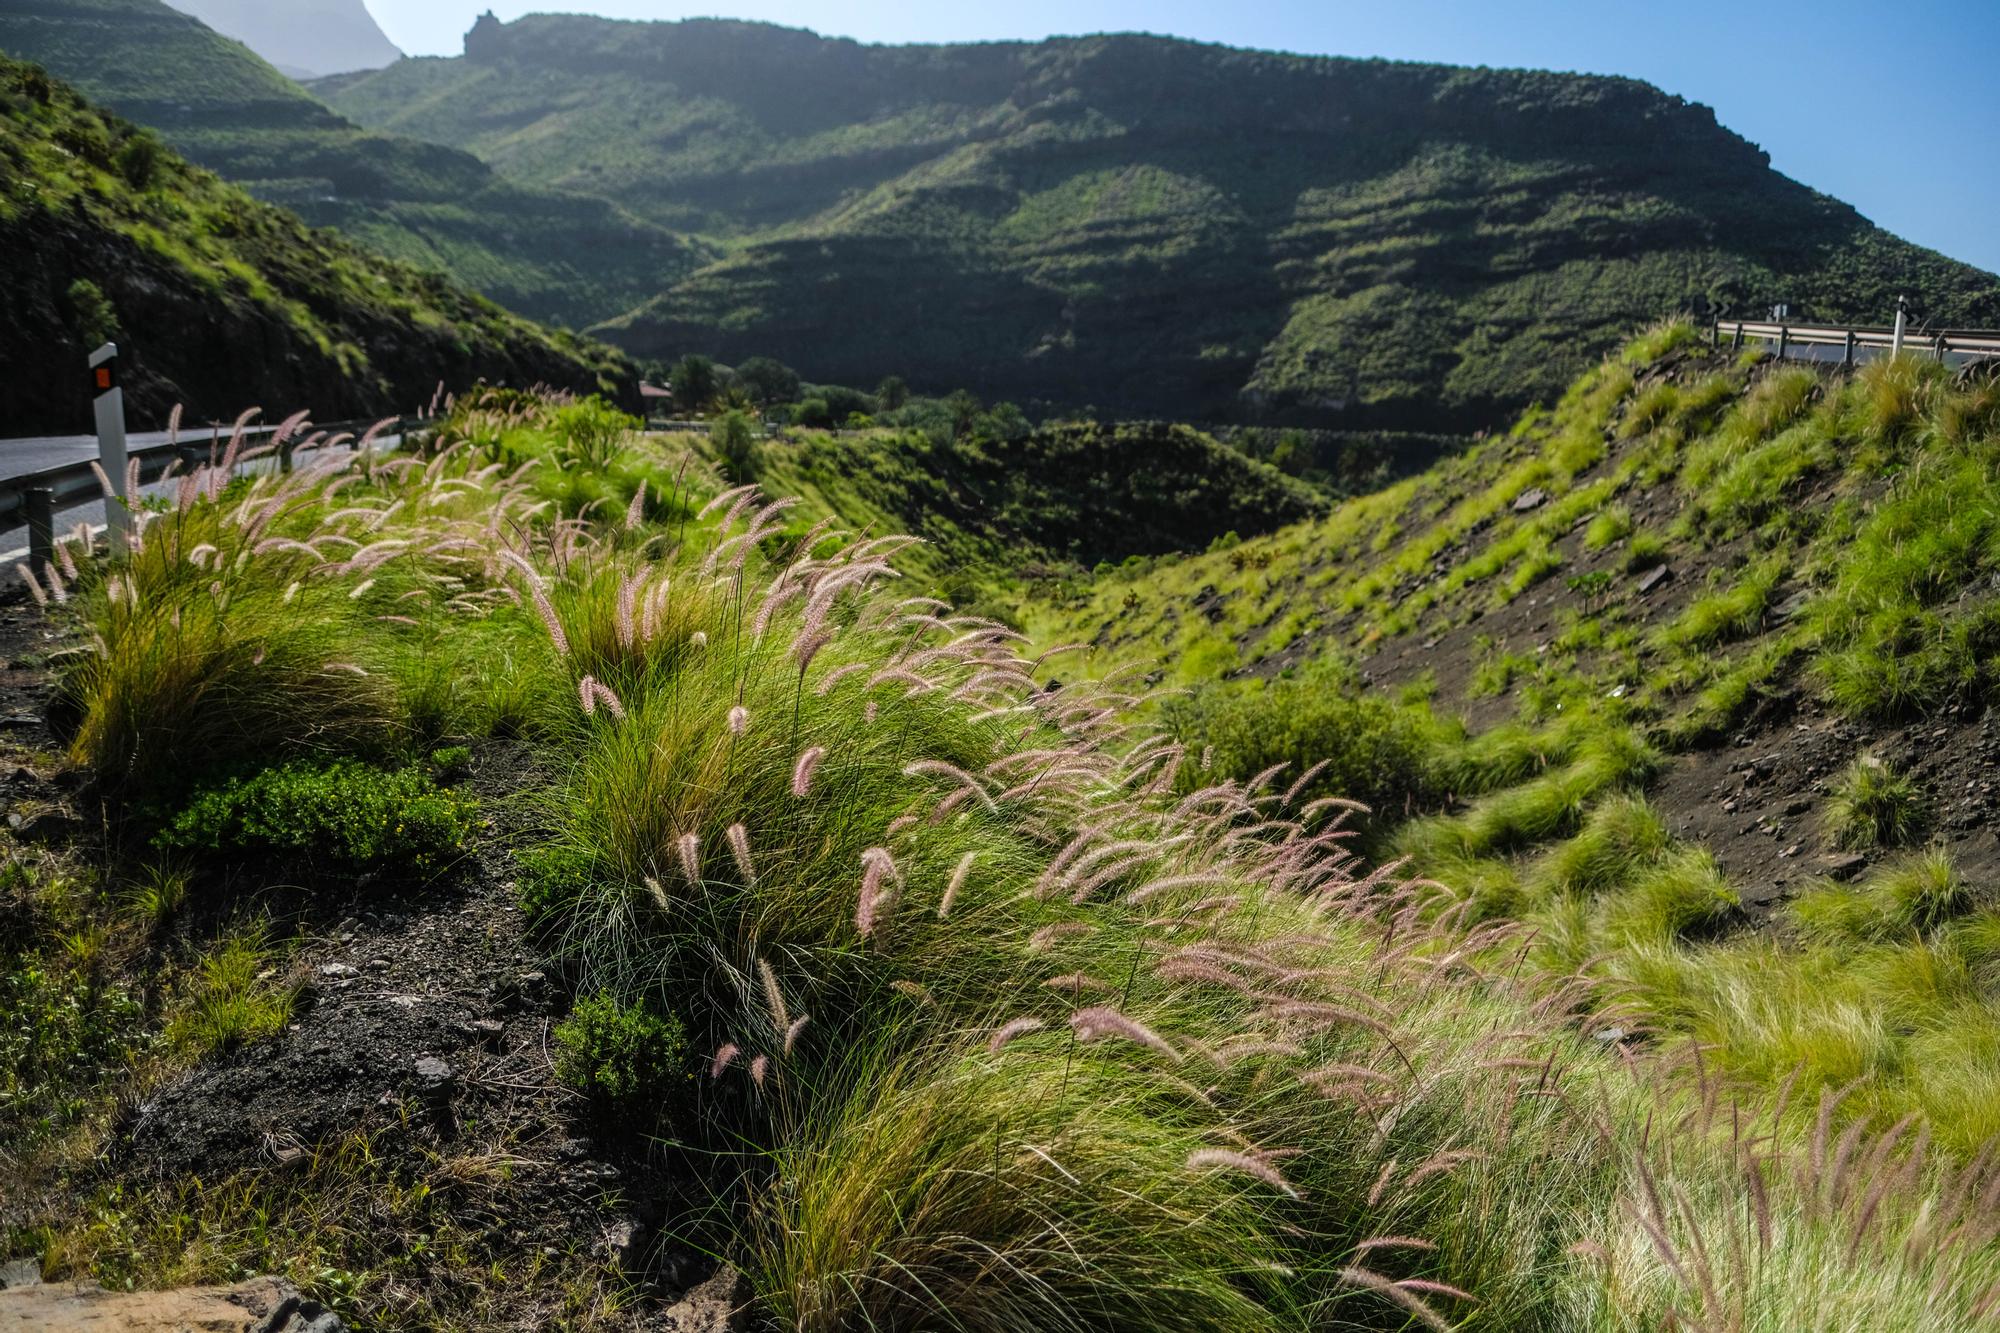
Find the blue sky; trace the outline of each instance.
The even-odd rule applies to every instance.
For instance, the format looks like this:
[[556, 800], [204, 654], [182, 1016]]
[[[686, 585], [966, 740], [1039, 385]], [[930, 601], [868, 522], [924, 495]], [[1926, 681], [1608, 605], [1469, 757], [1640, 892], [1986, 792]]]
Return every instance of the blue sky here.
[[1112, 31], [1145, 31], [1265, 49], [1629, 75], [1713, 107], [1724, 124], [1768, 151], [1777, 170], [1852, 204], [1881, 226], [1960, 259], [2000, 272], [2000, 0], [1815, 0], [1784, 4], [1739, 0], [1116, 0], [1009, 0], [1004, 4], [914, 4], [907, 0], [711, 0], [691, 8], [664, 0], [365, 0], [389, 36], [410, 54], [455, 54], [475, 15], [490, 6], [505, 20], [533, 11], [572, 10], [616, 17], [669, 19], [707, 14], [765, 20], [870, 42], [964, 41]]

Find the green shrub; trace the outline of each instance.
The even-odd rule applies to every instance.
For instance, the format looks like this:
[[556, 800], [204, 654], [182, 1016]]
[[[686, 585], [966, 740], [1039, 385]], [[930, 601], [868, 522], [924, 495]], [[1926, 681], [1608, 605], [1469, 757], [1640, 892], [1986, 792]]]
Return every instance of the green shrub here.
[[1926, 823], [1925, 802], [1915, 781], [1872, 753], [1863, 753], [1836, 777], [1825, 807], [1825, 827], [1836, 845], [1847, 849], [1902, 845], [1916, 838]]
[[439, 786], [421, 766], [388, 771], [358, 761], [343, 760], [323, 765], [300, 761], [204, 790], [155, 837], [157, 847], [216, 855], [298, 855], [331, 868], [352, 870], [376, 867], [427, 876], [447, 868], [470, 847], [477, 822], [474, 800]]
[[1314, 668], [1291, 678], [1253, 686], [1212, 686], [1168, 708], [1168, 722], [1193, 756], [1209, 754], [1209, 772], [1195, 776], [1202, 782], [1249, 778], [1275, 764], [1287, 764], [1294, 778], [1325, 762], [1311, 787], [1311, 796], [1340, 795], [1398, 819], [1414, 809], [1434, 803], [1440, 794], [1433, 780], [1433, 750], [1442, 729], [1424, 706], [1398, 705], [1373, 694], [1358, 694], [1327, 668]]
[[747, 415], [740, 411], [729, 411], [714, 421], [710, 429], [711, 445], [728, 479], [735, 484], [745, 484], [754, 481], [758, 474], [758, 454], [751, 423]]
[[22, 1147], [69, 1122], [87, 1103], [86, 1093], [137, 1037], [144, 1006], [122, 988], [101, 984], [79, 970], [46, 960], [0, 954], [0, 1138], [1, 1142]]
[[598, 1114], [612, 1123], [643, 1132], [673, 1121], [679, 1108], [691, 1100], [694, 1075], [686, 1034], [680, 1019], [641, 1004], [625, 1005], [608, 993], [598, 992], [582, 999], [553, 1031], [555, 1075], [562, 1083], [589, 1098]]
[[555, 918], [582, 899], [599, 878], [597, 859], [586, 849], [559, 842], [543, 844], [523, 850], [517, 857], [520, 868], [518, 887], [522, 905], [531, 922], [539, 924]]

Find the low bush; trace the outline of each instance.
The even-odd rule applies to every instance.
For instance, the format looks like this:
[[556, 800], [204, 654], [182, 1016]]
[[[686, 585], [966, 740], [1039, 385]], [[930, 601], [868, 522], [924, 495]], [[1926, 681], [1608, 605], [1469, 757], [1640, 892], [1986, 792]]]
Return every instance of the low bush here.
[[478, 823], [473, 799], [438, 786], [428, 770], [417, 766], [388, 771], [359, 761], [343, 760], [327, 764], [293, 763], [201, 791], [154, 839], [159, 848], [215, 855], [295, 855], [331, 870], [385, 869], [417, 876], [430, 876], [450, 867], [469, 849]]
[[553, 1031], [555, 1075], [562, 1083], [588, 1098], [597, 1114], [612, 1124], [645, 1133], [678, 1120], [692, 1097], [695, 1073], [685, 1030], [678, 1017], [658, 1012], [644, 1004], [625, 1004], [606, 992], [584, 996]]
[[[1313, 796], [1338, 796], [1359, 802], [1395, 821], [1435, 804], [1443, 794], [1437, 782], [1437, 748], [1453, 732], [1421, 705], [1407, 705], [1359, 692], [1336, 671], [1318, 667], [1291, 678], [1245, 687], [1211, 686], [1167, 707], [1167, 723], [1189, 750], [1188, 781], [1244, 780], [1279, 763], [1295, 778], [1322, 764], [1309, 789]], [[1205, 756], [1208, 772], [1198, 771]]]

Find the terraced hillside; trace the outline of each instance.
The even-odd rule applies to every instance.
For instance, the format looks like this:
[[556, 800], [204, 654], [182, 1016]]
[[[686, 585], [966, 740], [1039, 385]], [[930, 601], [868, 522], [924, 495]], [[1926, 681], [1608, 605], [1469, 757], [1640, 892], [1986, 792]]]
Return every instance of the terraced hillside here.
[[0, 56], [0, 254], [0, 359], [7, 371], [7, 434], [88, 430], [91, 412], [82, 359], [98, 342], [115, 337], [128, 352], [126, 392], [133, 422], [154, 426], [178, 403], [196, 420], [232, 417], [251, 402], [309, 404], [321, 419], [415, 410], [431, 400], [440, 382], [459, 389], [479, 379], [624, 394], [635, 388], [631, 363], [603, 344], [539, 328], [442, 278], [382, 258], [257, 199], [178, 158], [150, 133], [101, 111], [40, 69]]
[[1842, 1089], [1886, 1116], [1921, 1110], [1939, 1135], [1973, 1146], [1995, 1133], [1993, 1044], [2000, 1031], [2000, 842], [1993, 829], [2000, 784], [2000, 378], [1909, 359], [1878, 363], [1849, 378], [1707, 350], [1682, 324], [1661, 329], [1579, 379], [1559, 405], [1427, 474], [1272, 535], [1197, 557], [1132, 563], [1066, 605], [1039, 608], [1043, 637], [1088, 639], [1105, 662], [1144, 663], [1154, 680], [1197, 687], [1169, 716], [1214, 776], [1249, 777], [1273, 763], [1330, 760], [1317, 789], [1368, 801], [1367, 842], [1437, 880], [1468, 917], [1531, 923], [1543, 965], [1597, 977], [1654, 1025], [1700, 1036], [1722, 1068], [1755, 1080]]
[[1880, 320], [1905, 291], [1937, 322], [2000, 324], [2000, 279], [1891, 237], [1845, 206], [1772, 172], [1764, 153], [1717, 124], [1711, 111], [1631, 80], [1277, 55], [1132, 35], [993, 45], [870, 47], [762, 25], [718, 21], [648, 24], [536, 15], [509, 24], [481, 21], [460, 58], [413, 60], [317, 86], [332, 105], [367, 126], [465, 148], [515, 181], [600, 194], [674, 229], [710, 238], [725, 252], [603, 330], [639, 356], [773, 354], [815, 379], [865, 385], [894, 369], [930, 392], [964, 386], [1017, 402], [1196, 420], [1293, 419], [1327, 425], [1475, 430], [1560, 390], [1630, 329], [1666, 310], [1746, 311], [1780, 299], [1817, 318]]
[[244, 47], [158, 0], [0, 0], [0, 52], [40, 64], [109, 109], [157, 132], [184, 156], [319, 226], [330, 226], [392, 258], [441, 272], [522, 314], [579, 328], [636, 303], [695, 266], [707, 252], [598, 198], [529, 186], [500, 177], [471, 155], [430, 143], [358, 129]]

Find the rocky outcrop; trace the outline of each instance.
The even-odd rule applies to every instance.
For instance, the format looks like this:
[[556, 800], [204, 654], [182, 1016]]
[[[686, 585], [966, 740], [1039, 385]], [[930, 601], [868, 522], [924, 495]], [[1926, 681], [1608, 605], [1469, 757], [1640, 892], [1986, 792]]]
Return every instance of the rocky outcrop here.
[[[262, 1277], [229, 1287], [196, 1287], [162, 1291], [110, 1291], [94, 1283], [9, 1282], [0, 1293], [0, 1326], [17, 1333], [344, 1333], [345, 1325], [332, 1313], [279, 1279]], [[16, 1265], [8, 1265], [16, 1279], [23, 1276]]]

